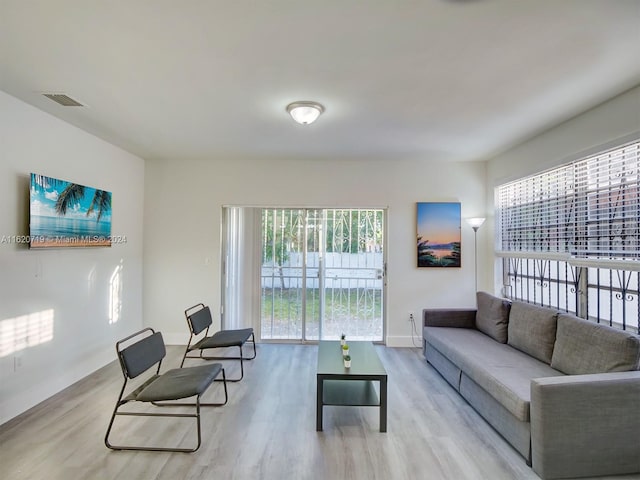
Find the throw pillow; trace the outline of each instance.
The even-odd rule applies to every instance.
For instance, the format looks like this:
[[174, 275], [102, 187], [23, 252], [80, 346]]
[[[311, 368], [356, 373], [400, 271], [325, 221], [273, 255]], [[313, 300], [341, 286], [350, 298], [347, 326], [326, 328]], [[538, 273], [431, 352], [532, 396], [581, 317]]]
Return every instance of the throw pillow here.
[[513, 302], [510, 313], [508, 328], [508, 344], [517, 349], [547, 364], [551, 363], [556, 334], [556, 328], [558, 312], [552, 309], [521, 302]]
[[510, 303], [509, 301], [495, 297], [485, 292], [477, 292], [477, 301], [476, 324], [477, 329], [501, 343], [507, 343], [507, 333], [509, 317]]
[[637, 370], [640, 362], [640, 338], [631, 333], [593, 322], [568, 314], [561, 314], [558, 318], [557, 335], [551, 365], [555, 369], [567, 374], [582, 374]]

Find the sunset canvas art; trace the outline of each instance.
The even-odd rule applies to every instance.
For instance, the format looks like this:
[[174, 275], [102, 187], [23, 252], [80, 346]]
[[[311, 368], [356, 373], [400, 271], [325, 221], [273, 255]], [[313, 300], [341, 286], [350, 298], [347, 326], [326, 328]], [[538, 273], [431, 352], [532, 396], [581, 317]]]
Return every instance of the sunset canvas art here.
[[426, 202], [417, 204], [417, 267], [461, 267], [461, 204], [453, 202]]

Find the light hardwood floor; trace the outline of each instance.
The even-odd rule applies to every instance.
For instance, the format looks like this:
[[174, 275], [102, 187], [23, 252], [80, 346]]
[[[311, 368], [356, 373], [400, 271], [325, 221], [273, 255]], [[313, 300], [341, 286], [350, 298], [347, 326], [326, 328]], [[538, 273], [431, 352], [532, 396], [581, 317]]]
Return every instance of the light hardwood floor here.
[[[538, 479], [525, 462], [425, 361], [419, 349], [376, 347], [389, 375], [388, 433], [378, 432], [378, 408], [325, 407], [324, 432], [315, 432], [315, 377], [317, 345], [259, 344], [257, 359], [246, 363], [244, 381], [229, 385], [229, 404], [220, 408], [203, 408], [203, 442], [200, 450], [192, 454], [112, 451], [104, 447], [103, 438], [123, 378], [115, 361], [0, 428], [0, 478], [9, 480], [36, 479], [50, 480], [109, 479], [141, 480], [224, 479], [442, 479]], [[112, 441], [124, 440], [178, 442], [184, 447], [192, 445], [192, 420], [120, 417]], [[162, 371], [178, 366], [182, 348], [169, 347]], [[221, 384], [214, 384], [205, 397], [214, 400], [221, 392]], [[238, 374], [233, 362], [224, 362], [229, 375]]]

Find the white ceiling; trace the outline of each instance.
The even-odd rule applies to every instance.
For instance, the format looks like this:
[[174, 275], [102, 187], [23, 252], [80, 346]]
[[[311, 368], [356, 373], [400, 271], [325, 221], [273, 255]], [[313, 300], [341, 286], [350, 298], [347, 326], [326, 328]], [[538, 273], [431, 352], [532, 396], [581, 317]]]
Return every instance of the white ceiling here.
[[[450, 161], [485, 159], [640, 84], [640, 0], [269, 0], [0, 0], [0, 89], [146, 159], [278, 158], [413, 158]], [[284, 110], [287, 104], [300, 99], [322, 102], [327, 110], [311, 127], [294, 124]], [[62, 107], [40, 95], [44, 92], [63, 92], [87, 105], [83, 108]]]

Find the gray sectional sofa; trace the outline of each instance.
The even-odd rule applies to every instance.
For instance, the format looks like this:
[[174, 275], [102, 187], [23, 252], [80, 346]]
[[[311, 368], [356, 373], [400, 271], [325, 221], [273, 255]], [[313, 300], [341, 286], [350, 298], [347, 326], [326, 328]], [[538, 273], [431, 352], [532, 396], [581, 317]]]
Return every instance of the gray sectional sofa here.
[[510, 302], [480, 291], [477, 295], [477, 309], [424, 309], [423, 345], [425, 358], [526, 460], [540, 477], [547, 479], [635, 473], [640, 473], [640, 336], [550, 309], [521, 302]]

